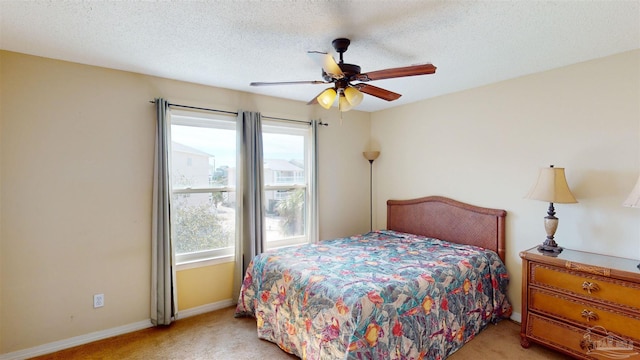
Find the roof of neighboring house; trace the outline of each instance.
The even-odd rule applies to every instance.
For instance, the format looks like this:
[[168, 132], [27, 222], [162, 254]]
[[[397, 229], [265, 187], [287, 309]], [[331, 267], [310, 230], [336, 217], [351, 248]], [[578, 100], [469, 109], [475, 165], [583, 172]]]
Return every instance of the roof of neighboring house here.
[[264, 161], [266, 169], [270, 169], [276, 171], [303, 171], [304, 169], [286, 160], [278, 159], [265, 159]]
[[212, 157], [213, 155], [207, 153], [195, 148], [184, 145], [174, 141], [172, 141], [172, 151], [176, 151], [194, 154], [195, 155], [199, 155], [203, 156]]

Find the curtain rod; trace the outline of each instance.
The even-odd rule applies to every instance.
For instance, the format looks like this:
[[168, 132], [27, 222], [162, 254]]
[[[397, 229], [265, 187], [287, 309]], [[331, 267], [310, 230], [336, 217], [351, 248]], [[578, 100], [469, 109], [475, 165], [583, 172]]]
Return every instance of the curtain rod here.
[[[207, 111], [220, 113], [238, 116], [237, 112], [221, 110], [208, 108], [198, 107], [191, 106], [171, 103], [168, 103], [168, 106], [173, 107], [177, 107], [198, 110]], [[262, 118], [274, 120], [285, 121], [304, 123], [311, 125], [311, 121], [307, 121], [291, 119], [275, 117], [266, 116], [262, 116]], [[323, 123], [321, 120], [318, 124], [322, 126], [328, 126], [328, 123]], [[150, 100], [149, 103], [155, 103], [155, 100]]]

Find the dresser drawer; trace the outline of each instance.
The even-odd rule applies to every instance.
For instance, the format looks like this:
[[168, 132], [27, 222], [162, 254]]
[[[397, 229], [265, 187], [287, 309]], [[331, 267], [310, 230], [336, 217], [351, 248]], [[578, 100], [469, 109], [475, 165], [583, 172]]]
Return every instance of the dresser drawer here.
[[584, 329], [572, 326], [565, 323], [542, 317], [530, 312], [527, 317], [526, 330], [527, 337], [533, 340], [570, 354], [574, 356], [586, 359], [617, 359], [640, 360], [640, 348], [611, 335], [607, 335], [604, 333], [589, 332]]
[[568, 320], [588, 328], [589, 327], [600, 326], [607, 330], [631, 339], [640, 345], [640, 314], [635, 314], [623, 313], [613, 308], [597, 303], [590, 303], [574, 298], [570, 298], [563, 294], [556, 292], [534, 288], [530, 288], [529, 293], [529, 307], [531, 311], [537, 311], [562, 319]]
[[640, 293], [640, 284], [636, 283], [622, 281], [610, 278], [584, 273], [586, 272], [577, 272], [557, 267], [531, 262], [529, 272], [530, 284], [560, 291], [569, 294], [587, 299], [610, 303], [629, 308], [635, 311], [640, 311], [640, 300], [637, 295]]

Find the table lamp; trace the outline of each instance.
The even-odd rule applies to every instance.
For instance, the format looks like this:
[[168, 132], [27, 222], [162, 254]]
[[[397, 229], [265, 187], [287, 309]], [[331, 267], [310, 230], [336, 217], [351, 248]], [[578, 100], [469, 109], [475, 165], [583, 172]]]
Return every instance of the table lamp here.
[[557, 168], [552, 165], [548, 168], [541, 168], [539, 174], [537, 181], [525, 198], [549, 202], [549, 206], [547, 215], [544, 219], [545, 230], [547, 235], [546, 239], [542, 244], [538, 246], [538, 251], [550, 255], [556, 255], [563, 250], [554, 240], [554, 235], [558, 226], [558, 219], [555, 215], [554, 203], [578, 203], [570, 190], [565, 177], [564, 168]]

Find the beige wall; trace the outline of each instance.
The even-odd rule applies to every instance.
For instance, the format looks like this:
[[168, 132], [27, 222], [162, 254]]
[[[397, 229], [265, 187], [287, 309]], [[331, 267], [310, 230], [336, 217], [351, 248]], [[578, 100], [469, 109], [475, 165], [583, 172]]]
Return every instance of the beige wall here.
[[507, 266], [512, 278], [509, 294], [516, 312], [520, 313], [521, 263], [518, 253], [542, 242], [546, 236], [542, 224], [548, 204], [523, 198], [537, 177], [538, 168], [549, 166], [565, 167], [568, 182], [579, 204], [556, 204], [556, 213], [560, 220], [555, 238], [562, 247], [640, 259], [640, 210], [620, 206], [631, 190], [640, 171], [640, 49], [631, 52], [557, 69], [408, 105], [372, 114], [372, 141], [381, 151], [381, 155], [374, 165], [377, 225], [384, 228], [386, 219], [385, 201], [390, 198], [399, 199], [430, 195], [442, 195], [481, 206], [507, 209]]
[[233, 290], [233, 282], [235, 266], [233, 262], [225, 263], [207, 266], [191, 268], [177, 271], [176, 277], [176, 281], [178, 285], [177, 298], [179, 312], [218, 302], [227, 301], [231, 298]]
[[[150, 242], [152, 170], [155, 111], [149, 99], [164, 97], [175, 103], [234, 111], [238, 109], [260, 111], [265, 115], [297, 119], [320, 118], [331, 125], [320, 130], [320, 235], [322, 239], [368, 231], [368, 190], [369, 168], [361, 153], [366, 148], [370, 131], [369, 114], [356, 111], [345, 113], [342, 126], [336, 109], [329, 111], [297, 102], [95, 67], [0, 51], [0, 244], [0, 355], [86, 334], [149, 320], [150, 296]], [[183, 296], [180, 286], [227, 286], [228, 278], [220, 285], [216, 271], [204, 268], [199, 271], [186, 271], [179, 276], [178, 290]], [[217, 301], [226, 295], [212, 291], [182, 298], [186, 305], [198, 306]], [[105, 293], [105, 307], [93, 310], [91, 299], [95, 293]]]
[[[274, 116], [300, 119], [320, 118], [331, 125], [320, 130], [320, 235], [323, 240], [369, 230], [368, 195], [369, 165], [360, 152], [371, 147], [382, 151], [374, 166], [374, 228], [385, 228], [385, 200], [440, 194], [476, 205], [507, 209], [507, 266], [512, 277], [510, 296], [519, 313], [520, 301], [520, 260], [517, 253], [543, 241], [542, 219], [548, 204], [523, 198], [541, 167], [551, 164], [566, 167], [568, 181], [580, 203], [555, 207], [561, 222], [556, 237], [562, 246], [640, 259], [640, 211], [619, 206], [640, 173], [640, 50], [370, 114], [356, 111], [345, 113], [342, 123], [335, 112], [307, 106], [303, 103], [0, 51], [0, 306], [0, 354], [142, 321], [149, 318], [151, 191], [154, 109], [148, 100], [162, 96], [173, 102], [234, 111], [240, 108]], [[202, 285], [228, 289], [228, 280], [216, 282], [226, 265], [182, 271], [177, 278], [181, 311], [225, 299], [225, 290], [191, 293], [188, 289]], [[105, 308], [92, 309], [92, 294], [105, 293]]]
[[2, 222], [2, 184], [3, 172], [2, 168], [3, 150], [2, 144], [3, 132], [3, 123], [2, 119], [3, 109], [3, 102], [4, 86], [1, 85], [4, 83], [3, 70], [3, 58], [0, 52], [0, 354], [3, 353], [2, 341], [3, 333], [2, 327], [3, 322], [2, 318], [3, 300], [3, 287], [2, 285], [4, 281], [3, 274], [4, 263], [3, 256], [3, 248], [2, 235], [3, 231]]

